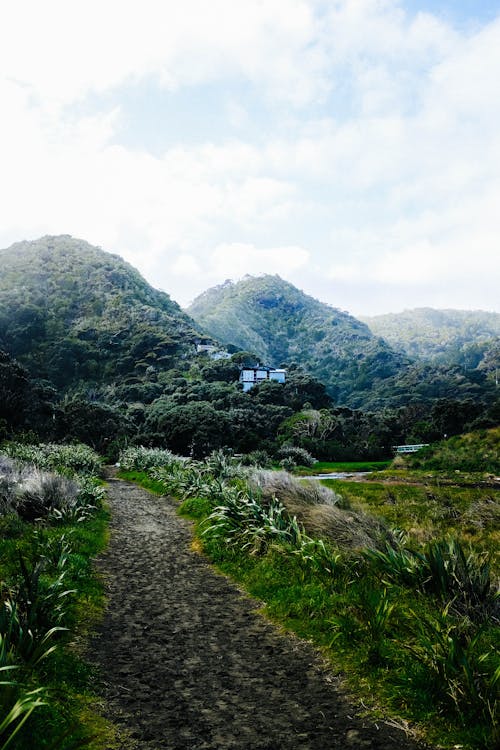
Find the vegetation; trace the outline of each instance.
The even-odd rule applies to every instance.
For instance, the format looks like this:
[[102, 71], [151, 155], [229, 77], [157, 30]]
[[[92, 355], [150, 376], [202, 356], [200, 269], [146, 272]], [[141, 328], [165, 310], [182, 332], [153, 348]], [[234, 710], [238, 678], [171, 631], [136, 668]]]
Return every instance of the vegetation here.
[[[490, 748], [497, 747], [499, 708], [498, 630], [500, 611], [497, 583], [498, 568], [490, 551], [498, 548], [498, 524], [474, 523], [475, 507], [481, 500], [480, 490], [444, 490], [438, 495], [426, 488], [328, 480], [333, 492], [318, 483], [294, 478], [290, 474], [245, 468], [220, 451], [202, 463], [170, 460], [169, 468], [150, 468], [147, 475], [183, 501], [179, 511], [196, 519], [198, 535], [206, 553], [225, 572], [232, 575], [265, 604], [266, 614], [322, 647], [338, 669], [342, 669], [351, 690], [366, 702], [372, 697], [372, 710], [392, 714], [425, 727], [428, 737], [443, 747]], [[469, 516], [473, 534], [464, 521]]]
[[275, 365], [298, 364], [310, 374], [325, 384], [328, 394], [339, 404], [366, 410], [378, 410], [389, 407], [397, 408], [407, 404], [429, 403], [437, 399], [479, 402], [486, 393], [493, 392], [493, 383], [487, 384], [484, 371], [471, 368], [464, 369], [461, 362], [446, 362], [444, 366], [415, 363], [391, 340], [389, 344], [378, 334], [374, 335], [365, 324], [346, 313], [313, 299], [277, 276], [247, 277], [237, 283], [228, 282], [202, 293], [187, 310], [201, 328], [222, 341], [255, 353], [261, 361]]
[[[281, 450], [302, 449], [321, 461], [388, 459], [393, 444], [404, 442], [432, 442], [471, 429], [497, 426], [500, 420], [500, 402], [493, 382], [481, 371], [413, 363], [372, 335], [366, 326], [348, 315], [308, 297], [277, 277], [249, 278], [205, 293], [193, 308], [203, 323], [205, 313], [238, 339], [229, 357], [213, 361], [207, 353], [197, 353], [197, 344], [215, 341], [197, 332], [195, 325], [168, 296], [151, 288], [134, 269], [119, 258], [66, 235], [21, 243], [0, 252], [3, 267], [0, 282], [0, 437], [20, 441], [84, 442], [114, 462], [123, 446], [168, 447], [177, 454], [200, 458], [221, 447], [246, 455], [262, 449], [273, 459], [292, 467], [290, 457], [280, 455]], [[287, 383], [265, 382], [245, 394], [238, 383], [239, 367], [257, 360], [252, 348], [270, 364], [287, 364]]]
[[500, 428], [496, 428], [467, 434], [454, 437], [423, 449], [413, 456], [407, 458], [406, 461], [409, 467], [425, 470], [476, 472], [487, 472], [500, 476]]
[[0, 694], [0, 747], [18, 750], [30, 750], [34, 747], [50, 750], [73, 750], [79, 747], [94, 748], [93, 736], [111, 742], [113, 732], [96, 713], [90, 688], [91, 676], [89, 668], [80, 657], [74, 636], [88, 628], [102, 606], [102, 591], [91, 566], [91, 560], [105, 543], [107, 518], [103, 505], [104, 490], [94, 473], [101, 460], [85, 446], [21, 445], [10, 443], [0, 455]]
[[390, 345], [410, 356], [418, 359], [435, 361], [442, 364], [458, 366], [468, 371], [482, 371], [494, 378], [500, 364], [500, 314], [482, 311], [438, 310], [427, 308], [420, 308], [395, 314], [391, 313], [363, 319], [375, 335], [383, 337]]

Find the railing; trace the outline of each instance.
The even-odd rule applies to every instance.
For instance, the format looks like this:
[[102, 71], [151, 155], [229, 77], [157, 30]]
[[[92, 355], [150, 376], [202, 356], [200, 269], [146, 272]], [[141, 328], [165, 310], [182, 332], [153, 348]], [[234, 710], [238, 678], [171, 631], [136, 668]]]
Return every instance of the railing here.
[[394, 451], [397, 453], [412, 453], [416, 452], [422, 448], [427, 446], [430, 444], [426, 443], [424, 444], [400, 445], [392, 446]]

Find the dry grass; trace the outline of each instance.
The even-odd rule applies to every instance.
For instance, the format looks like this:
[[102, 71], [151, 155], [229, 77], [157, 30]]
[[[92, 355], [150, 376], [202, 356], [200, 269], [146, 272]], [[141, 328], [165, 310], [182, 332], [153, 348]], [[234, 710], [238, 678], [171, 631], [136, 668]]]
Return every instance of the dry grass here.
[[382, 521], [362, 511], [354, 511], [345, 505], [342, 497], [316, 480], [301, 480], [284, 471], [280, 472], [257, 470], [250, 474], [249, 483], [252, 488], [260, 490], [264, 500], [269, 501], [274, 497], [278, 498], [291, 516], [295, 516], [311, 537], [325, 539], [346, 550], [355, 550], [365, 547], [382, 548], [393, 541], [392, 534]]

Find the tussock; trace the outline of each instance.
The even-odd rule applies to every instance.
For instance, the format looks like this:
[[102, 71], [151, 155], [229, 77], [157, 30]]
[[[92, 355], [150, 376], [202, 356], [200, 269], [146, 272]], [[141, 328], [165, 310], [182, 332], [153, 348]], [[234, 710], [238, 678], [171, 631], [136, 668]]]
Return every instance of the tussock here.
[[325, 539], [344, 549], [351, 550], [366, 547], [382, 548], [393, 541], [391, 532], [381, 521], [366, 513], [346, 508], [342, 497], [316, 480], [303, 480], [295, 478], [287, 472], [253, 471], [249, 478], [250, 487], [261, 491], [263, 499], [269, 502], [274, 496], [285, 506], [288, 513], [296, 518], [310, 536]]

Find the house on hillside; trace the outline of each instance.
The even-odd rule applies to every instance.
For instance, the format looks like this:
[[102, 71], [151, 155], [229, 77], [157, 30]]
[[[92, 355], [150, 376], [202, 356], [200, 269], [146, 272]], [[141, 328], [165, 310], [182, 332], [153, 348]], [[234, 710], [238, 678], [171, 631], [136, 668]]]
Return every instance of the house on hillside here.
[[253, 386], [266, 380], [272, 380], [284, 384], [286, 380], [286, 370], [266, 367], [259, 365], [255, 367], [245, 367], [240, 371], [239, 382], [242, 384], [244, 393], [245, 392], [249, 391]]

